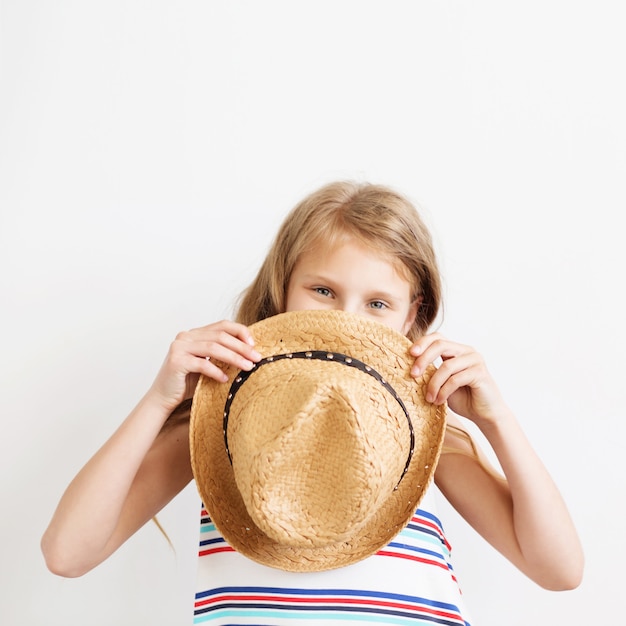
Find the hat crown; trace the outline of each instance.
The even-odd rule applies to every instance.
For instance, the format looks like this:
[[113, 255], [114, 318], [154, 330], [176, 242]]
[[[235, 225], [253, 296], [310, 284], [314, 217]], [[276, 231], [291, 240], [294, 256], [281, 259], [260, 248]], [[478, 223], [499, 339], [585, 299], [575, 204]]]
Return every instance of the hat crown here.
[[[319, 547], [345, 540], [369, 519], [398, 484], [409, 447], [409, 428], [397, 402], [374, 380], [357, 371], [345, 372], [345, 366], [337, 364], [306, 362], [296, 372], [290, 362], [276, 362], [255, 372], [256, 383], [247, 394], [245, 384], [237, 393], [242, 395], [231, 406], [228, 431], [235, 480], [250, 516], [259, 529], [274, 540], [295, 547]], [[343, 368], [340, 376], [332, 376], [336, 368]]]

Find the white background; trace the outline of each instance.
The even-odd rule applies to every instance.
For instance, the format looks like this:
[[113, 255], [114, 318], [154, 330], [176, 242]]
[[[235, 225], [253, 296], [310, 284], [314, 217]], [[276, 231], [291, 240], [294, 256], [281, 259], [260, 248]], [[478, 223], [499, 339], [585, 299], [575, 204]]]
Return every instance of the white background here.
[[176, 547], [173, 553], [152, 524], [141, 530], [106, 563], [79, 580], [60, 579], [47, 572], [37, 544], [66, 484], [133, 406], [151, 382], [176, 332], [230, 316], [234, 297], [248, 284], [285, 213], [304, 195], [330, 179], [353, 178], [392, 185], [419, 204], [437, 242], [445, 281], [446, 309], [441, 331], [479, 348], [569, 504], [587, 553], [586, 577], [580, 589], [562, 594], [540, 590], [500, 557], [443, 504], [442, 515], [454, 547], [456, 569], [477, 626], [615, 623], [623, 594], [624, 420], [624, 226], [626, 157], [625, 18], [623, 2], [529, 1], [339, 1], [109, 1], [105, 2], [4, 0], [1, 5], [0, 223], [0, 370], [2, 435], [0, 439], [0, 622], [4, 625], [190, 625], [199, 502], [193, 484], [160, 515]]

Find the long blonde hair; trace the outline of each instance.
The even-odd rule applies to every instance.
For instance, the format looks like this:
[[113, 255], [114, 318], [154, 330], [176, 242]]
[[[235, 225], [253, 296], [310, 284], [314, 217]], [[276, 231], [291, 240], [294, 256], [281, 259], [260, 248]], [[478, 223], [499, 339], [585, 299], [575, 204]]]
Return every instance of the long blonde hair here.
[[300, 256], [320, 243], [331, 245], [341, 237], [347, 235], [354, 237], [374, 250], [394, 260], [413, 285], [414, 299], [420, 302], [415, 321], [407, 336], [413, 340], [425, 333], [437, 316], [441, 303], [441, 281], [430, 233], [413, 205], [405, 198], [388, 187], [372, 184], [341, 181], [328, 184], [307, 196], [287, 215], [280, 228], [266, 258], [253, 282], [244, 292], [239, 300], [235, 317], [238, 322], [248, 325], [284, 311], [287, 288], [291, 274]]

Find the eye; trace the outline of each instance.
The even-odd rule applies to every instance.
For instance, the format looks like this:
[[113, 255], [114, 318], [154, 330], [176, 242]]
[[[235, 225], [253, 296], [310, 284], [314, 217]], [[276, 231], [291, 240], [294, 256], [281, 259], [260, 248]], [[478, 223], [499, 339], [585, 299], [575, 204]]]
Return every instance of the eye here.
[[328, 297], [332, 295], [331, 290], [325, 287], [315, 287], [314, 290], [317, 293], [323, 296], [327, 296]]
[[378, 300], [376, 300], [371, 302], [369, 306], [374, 309], [379, 310], [383, 310], [389, 307], [388, 306], [385, 302]]

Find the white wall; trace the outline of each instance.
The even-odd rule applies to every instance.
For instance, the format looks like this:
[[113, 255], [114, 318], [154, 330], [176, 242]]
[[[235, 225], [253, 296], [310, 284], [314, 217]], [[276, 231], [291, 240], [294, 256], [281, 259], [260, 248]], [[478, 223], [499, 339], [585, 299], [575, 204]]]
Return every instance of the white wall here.
[[349, 177], [390, 184], [422, 204], [440, 251], [446, 286], [446, 318], [441, 330], [456, 340], [478, 346], [571, 506], [587, 553], [586, 578], [578, 591], [549, 593], [527, 581], [444, 506], [444, 519], [455, 547], [456, 568], [478, 625], [614, 623], [614, 598], [622, 593], [624, 472], [619, 461], [624, 455], [624, 247], [621, 221], [626, 199], [625, 11], [621, 2], [379, 1], [68, 1], [3, 0], [1, 5], [0, 228], [0, 395], [1, 407], [0, 623], [9, 625], [190, 624], [198, 501], [192, 484], [160, 516], [174, 543], [174, 554], [150, 524], [98, 569], [79, 580], [61, 580], [46, 571], [37, 543], [67, 482], [129, 411], [151, 381], [175, 332], [229, 316], [234, 296], [249, 282], [282, 216], [302, 195], [330, 179]]

